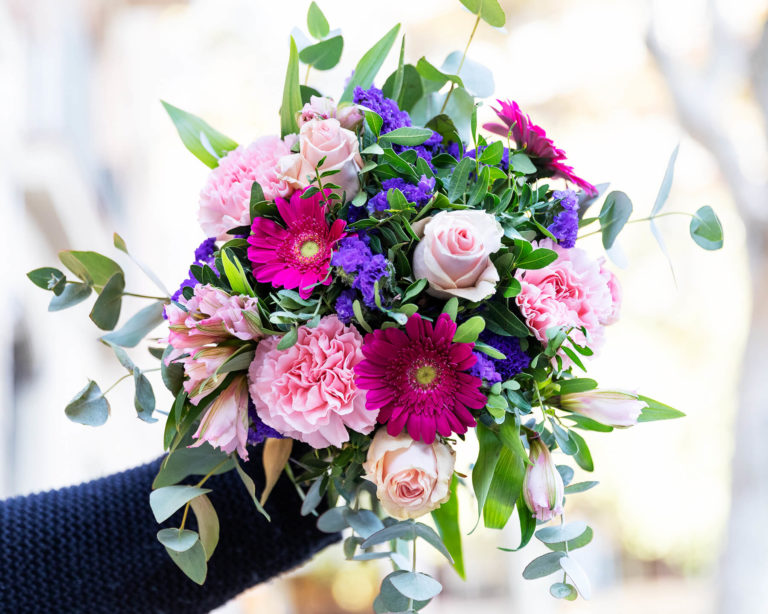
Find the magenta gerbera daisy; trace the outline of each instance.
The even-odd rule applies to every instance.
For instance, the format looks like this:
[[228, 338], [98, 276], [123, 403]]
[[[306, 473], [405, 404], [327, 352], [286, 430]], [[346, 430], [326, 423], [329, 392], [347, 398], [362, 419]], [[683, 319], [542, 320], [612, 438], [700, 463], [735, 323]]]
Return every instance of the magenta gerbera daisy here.
[[564, 150], [556, 147], [543, 128], [533, 123], [530, 117], [522, 112], [517, 102], [497, 100], [502, 108], [494, 110], [503, 124], [495, 123], [487, 123], [482, 126], [487, 130], [504, 137], [510, 136], [518, 148], [524, 150], [545, 176], [561, 177], [573, 183], [591, 195], [597, 195], [597, 190], [593, 185], [577, 176], [571, 166], [564, 164], [566, 157]]
[[477, 361], [472, 351], [475, 344], [452, 342], [457, 326], [447, 314], [441, 314], [434, 325], [415, 314], [409, 318], [404, 330], [396, 328], [377, 330], [366, 336], [362, 350], [365, 358], [355, 366], [356, 383], [358, 388], [366, 390], [366, 407], [370, 410], [379, 410], [378, 422], [387, 425], [387, 433], [397, 437], [405, 427], [412, 438], [430, 444], [435, 441], [436, 433], [447, 438], [453, 432], [461, 434], [477, 424], [470, 409], [482, 409], [488, 400], [479, 390], [481, 379], [466, 372]]
[[315, 284], [330, 284], [330, 263], [334, 248], [338, 241], [345, 236], [346, 221], [337, 219], [329, 226], [325, 218], [327, 206], [322, 204], [323, 196], [319, 192], [307, 198], [302, 198], [303, 191], [296, 191], [291, 197], [290, 202], [281, 198], [275, 198], [278, 211], [286, 225], [286, 229], [268, 218], [258, 217], [253, 220], [247, 253], [252, 264], [254, 277], [260, 283], [271, 283], [273, 287], [292, 289], [298, 288], [300, 296], [305, 299], [309, 297]]

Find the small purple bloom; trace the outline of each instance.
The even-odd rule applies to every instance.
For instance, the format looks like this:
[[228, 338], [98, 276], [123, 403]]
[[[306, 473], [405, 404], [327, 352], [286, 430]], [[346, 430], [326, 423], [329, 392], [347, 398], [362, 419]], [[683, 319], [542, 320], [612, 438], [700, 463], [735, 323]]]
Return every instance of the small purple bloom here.
[[469, 369], [469, 373], [484, 380], [489, 386], [502, 381], [501, 377], [496, 371], [494, 362], [491, 358], [479, 351], [474, 351], [473, 353], [477, 359], [476, 363]]
[[250, 421], [247, 438], [247, 444], [253, 446], [263, 442], [266, 438], [275, 438], [280, 439], [284, 437], [275, 430], [267, 425], [261, 420], [256, 412], [254, 404], [249, 397], [248, 404], [248, 414]]
[[[193, 265], [202, 266], [207, 265], [215, 270], [214, 261], [215, 263], [214, 254], [216, 250], [216, 238], [206, 238], [195, 250], [194, 255], [195, 259]], [[187, 278], [181, 284], [176, 292], [171, 296], [172, 300], [177, 301], [181, 295], [185, 287], [193, 287], [199, 282], [194, 277], [190, 271]]]
[[355, 291], [351, 289], [346, 289], [341, 292], [336, 301], [335, 305], [336, 313], [339, 319], [346, 324], [350, 322], [354, 317], [353, 304], [355, 297]]
[[506, 381], [512, 378], [530, 365], [531, 358], [521, 349], [519, 339], [516, 337], [504, 336], [493, 333], [486, 329], [480, 336], [480, 340], [505, 355], [505, 359], [495, 359], [488, 357], [492, 363], [496, 373], [501, 377], [500, 381]]
[[387, 192], [391, 189], [399, 189], [408, 201], [415, 203], [417, 209], [425, 205], [432, 197], [434, 192], [435, 182], [435, 178], [427, 178], [426, 175], [422, 175], [420, 180], [416, 186], [401, 178], [396, 178], [388, 179], [382, 182], [382, 191], [369, 200], [368, 205], [369, 211], [372, 213], [388, 210], [389, 206], [387, 198]]
[[578, 199], [574, 190], [553, 191], [553, 197], [559, 204], [562, 208], [562, 211], [556, 214], [552, 223], [547, 228], [558, 240], [558, 244], [563, 247], [569, 249], [575, 246], [578, 232]]
[[369, 259], [365, 266], [358, 274], [352, 286], [362, 293], [364, 303], [370, 308], [376, 308], [374, 284], [383, 278], [389, 276], [388, 263], [387, 259], [381, 254], [376, 254]]
[[373, 86], [365, 90], [358, 86], [354, 89], [353, 99], [354, 103], [365, 107], [381, 116], [383, 121], [381, 129], [381, 135], [392, 131], [398, 128], [411, 126], [411, 121], [407, 112], [401, 111], [395, 101], [384, 96], [381, 90]]
[[367, 261], [371, 258], [372, 254], [367, 244], [357, 236], [347, 236], [339, 242], [339, 247], [332, 257], [331, 264], [342, 268], [349, 275], [354, 274], [361, 270]]

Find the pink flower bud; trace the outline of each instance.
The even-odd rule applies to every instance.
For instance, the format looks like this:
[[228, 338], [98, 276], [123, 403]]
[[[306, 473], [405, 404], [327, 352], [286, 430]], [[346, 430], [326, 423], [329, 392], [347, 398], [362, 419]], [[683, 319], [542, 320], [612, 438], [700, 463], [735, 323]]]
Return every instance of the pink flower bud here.
[[637, 393], [617, 390], [591, 390], [582, 392], [562, 395], [560, 399], [560, 407], [565, 410], [580, 414], [606, 425], [621, 428], [635, 425], [642, 410], [648, 404], [638, 399]]
[[191, 447], [197, 447], [207, 441], [214, 447], [220, 449], [228, 454], [236, 451], [243, 460], [248, 460], [248, 453], [246, 449], [248, 430], [248, 389], [246, 376], [237, 376], [230, 384], [210, 405], [206, 410], [201, 420], [199, 427], [193, 436], [197, 441]]
[[530, 459], [532, 464], [527, 467], [523, 485], [523, 495], [526, 505], [536, 518], [541, 521], [547, 521], [563, 512], [564, 484], [561, 476], [553, 462], [548, 447], [538, 438], [530, 441]]

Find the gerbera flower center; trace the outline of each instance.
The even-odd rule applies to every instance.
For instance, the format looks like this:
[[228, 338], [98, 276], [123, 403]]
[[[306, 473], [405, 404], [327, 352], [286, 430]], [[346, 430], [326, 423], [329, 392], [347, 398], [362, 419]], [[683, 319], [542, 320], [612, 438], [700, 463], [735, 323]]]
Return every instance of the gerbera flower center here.
[[430, 365], [424, 365], [416, 369], [415, 378], [418, 383], [419, 384], [424, 387], [428, 387], [434, 381], [437, 376], [437, 371], [434, 366]]
[[300, 252], [303, 258], [310, 258], [316, 255], [320, 251], [320, 247], [317, 242], [312, 240], [308, 240], [303, 243], [300, 248]]

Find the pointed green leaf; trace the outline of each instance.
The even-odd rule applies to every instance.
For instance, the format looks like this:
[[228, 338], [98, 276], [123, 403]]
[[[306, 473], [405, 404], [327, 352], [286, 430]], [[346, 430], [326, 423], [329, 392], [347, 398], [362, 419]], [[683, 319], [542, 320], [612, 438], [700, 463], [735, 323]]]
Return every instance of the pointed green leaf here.
[[638, 399], [646, 403], [647, 407], [643, 408], [641, 414], [638, 419], [638, 422], [647, 422], [685, 417], [684, 413], [669, 406], [644, 396], [638, 396]]
[[516, 503], [522, 491], [523, 481], [525, 474], [525, 462], [509, 448], [504, 445], [499, 452], [499, 457], [493, 475], [483, 510], [484, 525], [488, 528], [502, 529], [507, 523], [514, 509]]
[[310, 5], [307, 16], [307, 25], [309, 33], [316, 39], [324, 39], [329, 33], [330, 29], [328, 21], [319, 7], [316, 2], [312, 1]]
[[298, 132], [297, 114], [301, 111], [302, 106], [301, 99], [301, 94], [299, 82], [299, 58], [296, 43], [293, 37], [291, 37], [289, 57], [284, 86], [282, 104], [280, 109], [281, 127], [281, 136], [284, 137], [289, 134]]
[[175, 564], [191, 579], [196, 583], [200, 585], [204, 584], [207, 573], [206, 555], [201, 542], [197, 541], [192, 548], [183, 552], [178, 552], [166, 547], [166, 550]]
[[101, 339], [115, 345], [132, 348], [136, 346], [148, 334], [163, 322], [163, 314], [165, 306], [164, 302], [158, 301], [150, 304], [142, 309], [133, 316], [118, 330], [102, 336]]
[[355, 87], [359, 86], [366, 90], [372, 85], [376, 75], [384, 62], [395, 41], [401, 24], [397, 24], [378, 41], [366, 52], [358, 63], [340, 99], [340, 102], [348, 102], [352, 101]]
[[432, 136], [432, 130], [422, 128], [402, 127], [381, 135], [379, 138], [379, 143], [388, 143], [407, 146], [412, 146], [419, 145], [423, 143]]
[[663, 180], [660, 187], [653, 207], [651, 212], [650, 217], [656, 216], [662, 209], [668, 198], [672, 185], [674, 173], [674, 168], [679, 149], [679, 145], [677, 145], [670, 156]]
[[207, 495], [200, 495], [190, 501], [190, 505], [196, 517], [198, 526], [199, 539], [204, 549], [206, 556], [206, 560], [209, 560], [215, 549], [219, 539], [220, 526], [217, 514]]
[[160, 101], [171, 118], [184, 144], [189, 151], [210, 168], [217, 168], [219, 159], [237, 147], [237, 143], [231, 139], [217, 131], [203, 120], [164, 101]]
[[482, 423], [478, 422], [476, 430], [479, 446], [478, 456], [472, 471], [472, 482], [478, 505], [478, 520], [475, 526], [479, 523], [480, 515], [485, 504], [502, 447], [502, 443], [494, 433]]
[[633, 209], [631, 201], [625, 193], [620, 191], [613, 191], [607, 195], [603, 206], [599, 215], [600, 224], [602, 233], [602, 241], [603, 245], [606, 250], [610, 249], [613, 245], [618, 235], [630, 217]]
[[323, 71], [332, 69], [339, 63], [343, 50], [343, 36], [335, 36], [304, 48], [299, 53], [299, 58], [303, 63], [311, 65], [315, 69]]
[[454, 561], [453, 567], [462, 579], [466, 579], [463, 557], [462, 538], [459, 521], [458, 490], [459, 482], [455, 474], [451, 482], [449, 499], [438, 508], [430, 513], [444, 544]]
[[125, 288], [125, 280], [122, 272], [117, 272], [105, 284], [90, 313], [90, 318], [97, 326], [103, 330], [110, 330], [114, 329], [119, 319], [121, 309], [123, 292]]
[[223, 249], [221, 255], [224, 272], [234, 293], [254, 297], [255, 294], [249, 283], [244, 269], [241, 263], [232, 250], [228, 249]]
[[709, 206], [704, 206], [699, 209], [690, 223], [690, 234], [693, 240], [701, 247], [706, 250], [717, 250], [723, 247], [723, 229], [720, 221], [713, 209]]
[[98, 294], [111, 278], [118, 273], [123, 273], [122, 268], [113, 260], [96, 252], [90, 251], [82, 251], [67, 250], [59, 252], [59, 260], [81, 280], [92, 286]]

